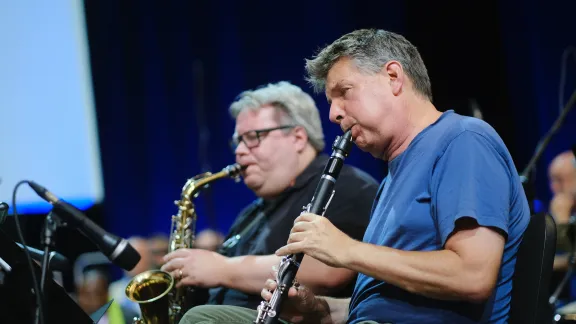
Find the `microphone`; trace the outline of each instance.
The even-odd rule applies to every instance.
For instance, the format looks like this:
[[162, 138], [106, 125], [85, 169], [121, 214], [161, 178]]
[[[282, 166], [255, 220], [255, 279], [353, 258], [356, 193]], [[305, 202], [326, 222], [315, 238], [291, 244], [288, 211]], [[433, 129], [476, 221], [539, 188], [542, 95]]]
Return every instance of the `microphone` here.
[[[67, 258], [61, 254], [54, 251], [51, 251], [48, 258], [49, 265], [49, 269], [56, 271], [66, 271], [69, 267], [70, 264]], [[26, 249], [30, 252], [32, 259], [38, 262], [42, 262], [45, 252], [19, 243], [15, 243], [22, 249]]]
[[7, 216], [8, 210], [9, 210], [9, 206], [8, 204], [4, 202], [0, 202], [0, 224], [2, 224]]
[[141, 256], [126, 240], [107, 232], [97, 225], [87, 217], [79, 210], [75, 207], [59, 198], [42, 186], [32, 181], [28, 181], [29, 186], [42, 198], [52, 204], [58, 210], [63, 212], [57, 214], [65, 221], [73, 225], [97, 246], [102, 253], [113, 263], [123, 269], [128, 271], [133, 269], [140, 260]]

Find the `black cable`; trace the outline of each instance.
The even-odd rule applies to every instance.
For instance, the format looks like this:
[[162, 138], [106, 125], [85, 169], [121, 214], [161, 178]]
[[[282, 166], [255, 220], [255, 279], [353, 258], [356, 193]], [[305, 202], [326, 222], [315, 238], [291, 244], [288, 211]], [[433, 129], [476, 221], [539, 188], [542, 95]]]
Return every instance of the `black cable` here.
[[[24, 248], [28, 265], [31, 272], [32, 279], [34, 287], [38, 313], [36, 317], [36, 323], [41, 324], [45, 323], [44, 318], [44, 312], [41, 293], [38, 282], [36, 276], [32, 258], [28, 249]], [[24, 180], [17, 183], [14, 189], [12, 199], [12, 203], [14, 218], [18, 235], [22, 245], [26, 245], [23, 233], [20, 224], [16, 206], [16, 194], [18, 189], [20, 185], [29, 183], [28, 181]]]

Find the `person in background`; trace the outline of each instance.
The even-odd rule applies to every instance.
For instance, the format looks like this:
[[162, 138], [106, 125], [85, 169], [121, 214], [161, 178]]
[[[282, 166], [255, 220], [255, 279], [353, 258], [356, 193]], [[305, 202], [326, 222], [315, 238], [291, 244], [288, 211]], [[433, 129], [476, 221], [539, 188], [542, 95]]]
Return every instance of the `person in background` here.
[[[75, 298], [78, 304], [87, 315], [93, 314], [112, 299], [109, 295], [109, 270], [107, 267], [111, 264], [100, 264], [90, 265], [83, 269], [81, 275], [77, 276], [75, 281], [76, 289], [76, 294]], [[133, 319], [137, 314], [128, 308], [124, 308], [114, 301], [113, 301], [98, 322], [100, 324], [131, 324]]]
[[207, 250], [212, 251], [218, 251], [222, 244], [224, 239], [224, 235], [217, 231], [210, 229], [206, 229], [199, 232], [196, 236], [194, 244], [194, 248]]
[[[549, 166], [548, 171], [549, 185], [553, 196], [549, 205], [548, 212], [555, 220], [557, 227], [557, 244], [556, 255], [554, 259], [554, 272], [551, 285], [551, 293], [555, 291], [565, 275], [569, 265], [568, 254], [573, 248], [573, 242], [569, 235], [570, 222], [571, 216], [575, 215], [576, 203], [576, 160], [572, 151], [566, 151], [555, 156]], [[573, 277], [562, 291], [560, 295], [557, 312], [560, 314], [572, 314], [576, 313], [576, 306], [574, 290], [576, 287]]]
[[107, 276], [101, 271], [92, 269], [84, 271], [81, 280], [76, 283], [77, 299], [79, 306], [89, 315], [97, 311], [101, 307], [107, 303], [109, 295], [108, 293], [109, 283]]
[[151, 259], [152, 264], [151, 269], [160, 269], [164, 263], [163, 258], [168, 252], [169, 246], [169, 237], [163, 233], [159, 233], [154, 235], [149, 238], [149, 247], [152, 260]]
[[138, 304], [129, 300], [125, 293], [125, 289], [132, 278], [136, 275], [152, 269], [153, 265], [153, 261], [148, 240], [142, 237], [135, 236], [129, 238], [128, 241], [141, 256], [139, 263], [130, 271], [124, 271], [122, 278], [113, 282], [110, 286], [110, 296], [124, 308], [129, 309], [139, 315], [141, 311]]
[[552, 192], [553, 197], [549, 205], [549, 212], [554, 218], [558, 227], [558, 246], [559, 254], [554, 261], [554, 271], [566, 271], [568, 266], [568, 260], [567, 256], [560, 253], [570, 251], [570, 241], [567, 236], [568, 232], [568, 225], [570, 218], [575, 213], [576, 189], [576, 160], [572, 151], [565, 151], [554, 158], [551, 163], [548, 170], [550, 188]]

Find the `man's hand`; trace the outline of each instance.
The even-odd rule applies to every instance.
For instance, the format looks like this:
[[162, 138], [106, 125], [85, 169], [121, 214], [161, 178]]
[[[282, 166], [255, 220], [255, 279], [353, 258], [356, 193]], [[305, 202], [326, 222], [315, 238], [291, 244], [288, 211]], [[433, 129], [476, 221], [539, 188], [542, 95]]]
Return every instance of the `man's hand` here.
[[296, 218], [288, 240], [288, 244], [276, 251], [276, 255], [281, 256], [301, 252], [318, 260], [332, 267], [345, 267], [347, 262], [347, 251], [356, 241], [351, 238], [337, 228], [325, 217], [309, 213], [305, 213]]
[[225, 257], [215, 252], [201, 249], [180, 249], [168, 254], [164, 258], [165, 263], [160, 270], [168, 272], [177, 280], [176, 287], [187, 286], [194, 286], [206, 288], [220, 287], [225, 280], [227, 263]]
[[569, 222], [570, 216], [575, 204], [574, 198], [571, 194], [563, 193], [559, 193], [554, 196], [550, 204], [550, 213], [554, 216], [557, 223], [560, 224], [564, 224]]
[[[288, 294], [288, 299], [284, 302], [280, 316], [283, 319], [291, 323], [314, 322], [321, 322], [312, 320], [317, 319], [319, 320], [327, 314], [321, 311], [325, 307], [321, 307], [322, 303], [319, 302], [314, 294], [307, 288], [303, 286], [299, 286], [297, 289], [294, 287], [290, 287]], [[261, 293], [262, 298], [266, 301], [269, 302], [277, 285], [276, 280], [268, 279]]]

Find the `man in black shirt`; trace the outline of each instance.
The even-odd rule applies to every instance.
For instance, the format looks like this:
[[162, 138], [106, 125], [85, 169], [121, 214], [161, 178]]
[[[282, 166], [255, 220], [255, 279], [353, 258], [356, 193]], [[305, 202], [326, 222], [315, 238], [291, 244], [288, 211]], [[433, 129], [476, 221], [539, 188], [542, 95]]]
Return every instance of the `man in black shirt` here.
[[[171, 273], [178, 281], [178, 286], [183, 285], [211, 288], [209, 304], [242, 306], [255, 309], [261, 300], [260, 293], [263, 284], [271, 275], [271, 268], [281, 261], [273, 252], [286, 244], [294, 220], [310, 201], [328, 158], [323, 152], [325, 144], [319, 113], [312, 98], [298, 87], [284, 81], [252, 91], [243, 92], [238, 100], [231, 105], [230, 112], [237, 122], [233, 139], [237, 163], [247, 167], [242, 174], [244, 182], [259, 198], [243, 210], [234, 223], [220, 253], [195, 249], [180, 249], [166, 256], [167, 263], [161, 268]], [[341, 172], [335, 188], [335, 194], [326, 212], [326, 216], [341, 230], [353, 238], [361, 241], [368, 223], [372, 203], [379, 184], [367, 174], [346, 164]], [[350, 296], [356, 275], [353, 271], [330, 267], [312, 258], [305, 256], [298, 273], [297, 280], [319, 294], [334, 296]]]

